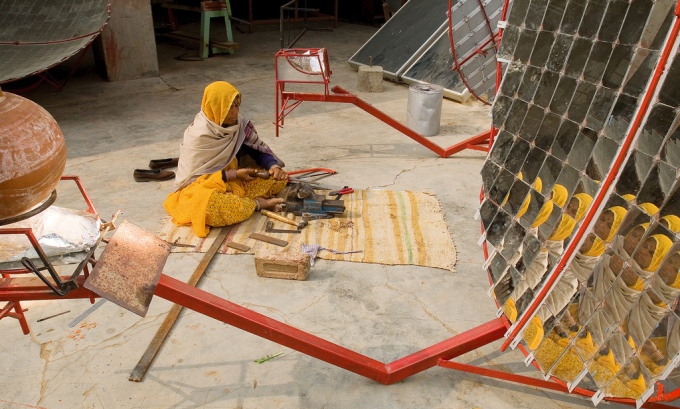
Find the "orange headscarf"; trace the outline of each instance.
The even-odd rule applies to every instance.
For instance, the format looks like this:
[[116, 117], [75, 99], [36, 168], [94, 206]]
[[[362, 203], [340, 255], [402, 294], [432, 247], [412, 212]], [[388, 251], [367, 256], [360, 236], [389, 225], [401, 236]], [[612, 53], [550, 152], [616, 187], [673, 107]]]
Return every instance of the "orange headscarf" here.
[[222, 127], [222, 125], [235, 99], [240, 96], [239, 92], [234, 86], [227, 82], [223, 81], [218, 81], [210, 84], [205, 88], [201, 106], [203, 112], [209, 120]]

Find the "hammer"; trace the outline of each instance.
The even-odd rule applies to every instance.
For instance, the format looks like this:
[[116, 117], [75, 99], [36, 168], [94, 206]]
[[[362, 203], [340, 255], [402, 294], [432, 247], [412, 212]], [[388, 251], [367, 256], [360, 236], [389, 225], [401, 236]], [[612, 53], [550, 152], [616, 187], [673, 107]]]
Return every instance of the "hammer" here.
[[268, 210], [263, 209], [259, 211], [266, 216], [271, 218], [291, 225], [296, 226], [298, 230], [303, 229], [308, 223], [307, 221], [303, 221], [299, 223], [294, 220], [288, 218]]

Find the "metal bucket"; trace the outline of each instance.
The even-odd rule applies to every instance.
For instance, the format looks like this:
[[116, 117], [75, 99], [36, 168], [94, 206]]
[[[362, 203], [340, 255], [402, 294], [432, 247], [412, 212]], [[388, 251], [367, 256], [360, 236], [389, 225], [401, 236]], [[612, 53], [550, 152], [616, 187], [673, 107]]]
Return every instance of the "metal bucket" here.
[[413, 130], [424, 136], [433, 136], [438, 134], [440, 130], [441, 113], [443, 94], [443, 88], [437, 85], [423, 84], [418, 84], [409, 86], [409, 92], [407, 108], [407, 126]]

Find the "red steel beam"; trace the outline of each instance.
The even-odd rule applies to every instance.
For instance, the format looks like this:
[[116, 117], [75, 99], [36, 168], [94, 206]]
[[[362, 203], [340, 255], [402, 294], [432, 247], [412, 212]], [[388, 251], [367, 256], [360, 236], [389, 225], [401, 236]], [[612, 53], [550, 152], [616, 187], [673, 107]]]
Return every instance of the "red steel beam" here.
[[424, 370], [438, 365], [441, 359], [449, 360], [479, 348], [502, 338], [507, 328], [502, 318], [498, 318], [461, 333], [444, 341], [407, 356], [385, 365], [387, 371], [389, 375], [389, 384], [395, 383], [408, 377]]
[[392, 384], [414, 374], [437, 365], [440, 358], [452, 358], [473, 350], [501, 338], [507, 328], [501, 319], [496, 319], [455, 336], [449, 339], [388, 364], [383, 363], [248, 309], [162, 274], [155, 291], [156, 295], [210, 317], [339, 367], [387, 385]]
[[351, 103], [375, 117], [384, 123], [392, 127], [443, 158], [446, 158], [465, 149], [488, 151], [488, 148], [478, 146], [482, 144], [488, 144], [491, 139], [497, 133], [496, 129], [479, 134], [446, 148], [441, 147], [424, 136], [416, 132], [365, 101], [336, 85], [332, 90], [336, 94], [326, 94], [310, 93], [282, 92], [281, 95], [284, 100], [326, 102]]
[[[566, 386], [561, 382], [543, 380], [449, 361], [454, 358], [502, 338], [508, 326], [505, 317], [495, 319], [417, 352], [387, 364], [383, 363], [238, 305], [168, 276], [162, 274], [155, 291], [156, 295], [212, 318], [321, 360], [386, 385], [393, 384], [432, 367], [439, 366], [527, 385], [568, 393]], [[90, 298], [93, 293], [82, 286], [86, 277], [82, 276], [77, 279], [79, 287], [63, 297], [56, 295], [38, 279], [34, 277], [10, 278], [0, 281], [0, 301], [38, 300]], [[666, 394], [662, 392], [652, 397], [645, 407], [656, 409], [669, 409], [672, 407], [652, 402], [676, 400], [680, 388]], [[577, 387], [573, 393], [591, 397], [595, 392]], [[611, 398], [616, 402], [630, 404], [631, 400]]]
[[[438, 365], [445, 368], [466, 372], [486, 377], [498, 379], [530, 386], [566, 393], [570, 393], [566, 385], [559, 383], [531, 377], [523, 375], [513, 374], [488, 368], [484, 368], [467, 364], [455, 362], [451, 362], [447, 360], [440, 360]], [[677, 409], [677, 407], [666, 405], [661, 403], [648, 401], [641, 407], [652, 409]], [[636, 406], [636, 401], [631, 399], [617, 398], [604, 398], [608, 401], [632, 406]], [[573, 393], [588, 397], [592, 397], [595, 392], [585, 389], [579, 388], [575, 388], [571, 393]]]
[[[10, 301], [68, 299], [89, 298], [92, 296], [100, 297], [89, 290], [82, 287], [86, 279], [85, 275], [81, 275], [74, 280], [78, 288], [70, 291], [64, 296], [60, 296], [56, 294], [39, 279], [36, 277], [25, 277], [0, 279], [0, 301]], [[70, 276], [61, 276], [64, 281], [72, 279]]]

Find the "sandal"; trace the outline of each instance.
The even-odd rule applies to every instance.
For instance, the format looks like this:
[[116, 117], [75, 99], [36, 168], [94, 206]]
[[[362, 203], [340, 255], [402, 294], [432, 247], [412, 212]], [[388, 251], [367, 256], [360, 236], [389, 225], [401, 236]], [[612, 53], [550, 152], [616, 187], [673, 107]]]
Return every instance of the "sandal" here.
[[150, 161], [148, 167], [151, 169], [162, 169], [174, 167], [177, 167], [179, 158], [167, 158], [165, 159], [155, 159]]

